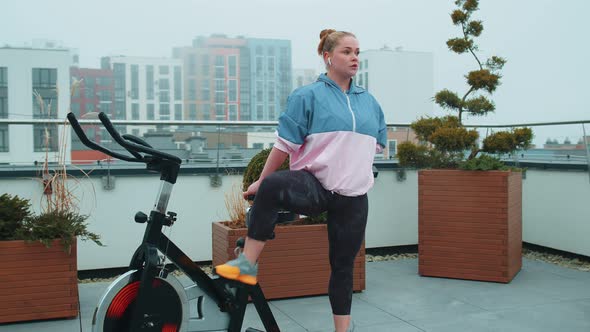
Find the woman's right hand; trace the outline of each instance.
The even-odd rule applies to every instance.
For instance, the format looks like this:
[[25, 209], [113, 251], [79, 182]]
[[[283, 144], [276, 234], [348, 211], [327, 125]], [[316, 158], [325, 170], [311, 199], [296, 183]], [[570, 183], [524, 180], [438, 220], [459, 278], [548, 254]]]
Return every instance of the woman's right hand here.
[[243, 194], [243, 198], [246, 200], [249, 200], [248, 196], [253, 196], [257, 193], [261, 180], [259, 179], [251, 184]]

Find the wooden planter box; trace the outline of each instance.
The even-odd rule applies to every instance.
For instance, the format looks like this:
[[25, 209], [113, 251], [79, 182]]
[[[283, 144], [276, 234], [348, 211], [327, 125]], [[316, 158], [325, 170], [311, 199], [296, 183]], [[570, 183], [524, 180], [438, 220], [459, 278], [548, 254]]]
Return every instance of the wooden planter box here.
[[[259, 259], [258, 281], [267, 299], [272, 299], [314, 295], [327, 295], [330, 272], [328, 253], [327, 225], [323, 224], [315, 225], [284, 225], [275, 227], [275, 239], [268, 241]], [[234, 251], [238, 237], [246, 237], [247, 229], [231, 229], [222, 222], [214, 222], [212, 226], [213, 241], [212, 260], [213, 266], [222, 264], [231, 259], [235, 258]], [[354, 262], [354, 272], [353, 291], [361, 291], [365, 289], [365, 249], [364, 242]]]
[[78, 316], [77, 250], [76, 241], [73, 242], [71, 253], [65, 253], [60, 243], [56, 240], [49, 249], [39, 242], [27, 243], [23, 241], [0, 241], [0, 260], [2, 267], [0, 271], [0, 323], [56, 318], [70, 318]]
[[522, 263], [522, 176], [521, 172], [495, 171], [427, 170], [419, 171], [419, 274], [423, 276], [443, 277], [509, 283], [520, 270]]

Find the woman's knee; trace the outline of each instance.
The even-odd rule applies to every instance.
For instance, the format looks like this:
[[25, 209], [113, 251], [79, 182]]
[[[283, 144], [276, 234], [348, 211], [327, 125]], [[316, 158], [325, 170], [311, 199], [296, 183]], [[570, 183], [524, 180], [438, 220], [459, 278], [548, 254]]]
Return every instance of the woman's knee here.
[[269, 175], [263, 179], [258, 190], [257, 195], [258, 196], [262, 195], [266, 195], [275, 196], [277, 192], [283, 189], [284, 185], [284, 179], [285, 175], [283, 171], [277, 171], [279, 172], [274, 172]]

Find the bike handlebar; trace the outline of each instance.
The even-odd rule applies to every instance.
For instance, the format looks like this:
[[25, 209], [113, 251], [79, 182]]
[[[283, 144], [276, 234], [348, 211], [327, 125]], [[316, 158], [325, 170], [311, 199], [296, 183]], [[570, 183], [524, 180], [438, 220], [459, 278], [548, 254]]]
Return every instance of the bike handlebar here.
[[104, 153], [115, 158], [131, 162], [139, 162], [148, 163], [152, 161], [151, 159], [141, 155], [140, 152], [150, 156], [171, 161], [178, 164], [181, 164], [181, 159], [176, 156], [163, 152], [154, 149], [141, 139], [131, 139], [129, 135], [123, 135], [123, 138], [114, 127], [108, 117], [104, 112], [100, 112], [98, 116], [107, 131], [114, 140], [133, 155], [132, 157], [110, 150], [94, 142], [89, 140], [76, 118], [74, 114], [70, 112], [67, 117], [75, 132], [83, 144], [90, 148]]

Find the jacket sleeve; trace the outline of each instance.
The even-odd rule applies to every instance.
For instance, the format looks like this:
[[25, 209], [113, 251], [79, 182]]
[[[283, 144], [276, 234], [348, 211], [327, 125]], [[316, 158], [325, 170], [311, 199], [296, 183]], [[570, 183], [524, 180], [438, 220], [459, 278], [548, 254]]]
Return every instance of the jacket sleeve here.
[[387, 129], [382, 108], [377, 103], [379, 118], [379, 126], [377, 138], [377, 142], [376, 151], [377, 153], [381, 153], [386, 147], [387, 143]]
[[298, 150], [304, 142], [306, 137], [308, 134], [308, 115], [310, 111], [311, 103], [301, 94], [291, 94], [287, 101], [287, 110], [279, 116], [277, 134], [277, 140], [274, 146], [279, 149], [290, 154], [291, 153]]

